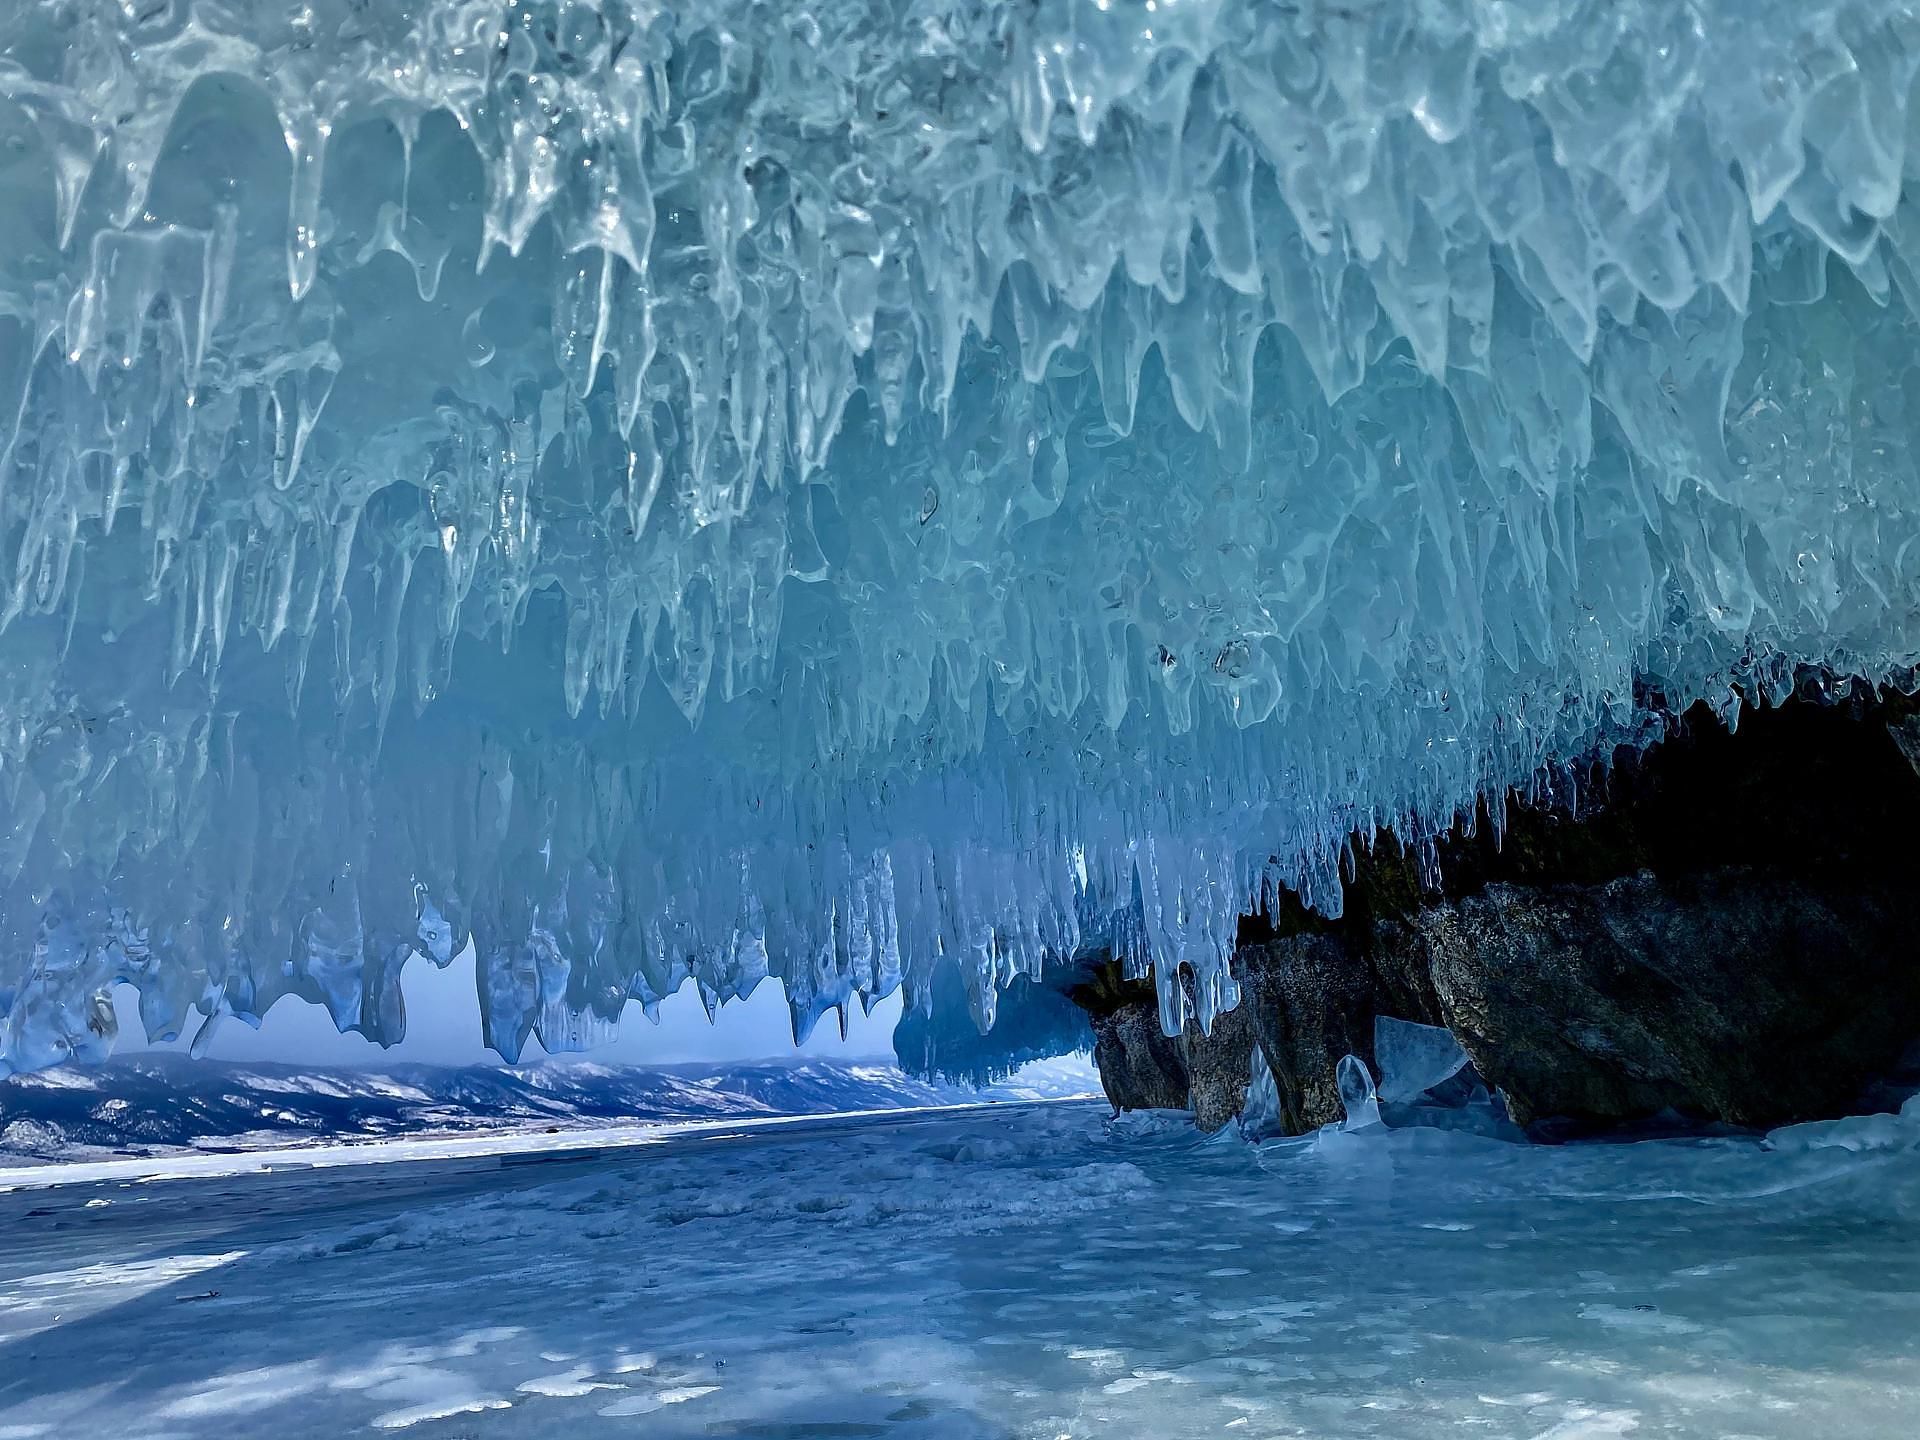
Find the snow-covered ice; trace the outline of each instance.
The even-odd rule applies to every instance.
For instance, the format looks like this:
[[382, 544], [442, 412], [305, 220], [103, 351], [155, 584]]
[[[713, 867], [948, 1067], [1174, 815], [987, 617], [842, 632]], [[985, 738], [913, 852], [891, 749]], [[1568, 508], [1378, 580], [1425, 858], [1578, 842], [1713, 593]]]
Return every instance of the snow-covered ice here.
[[469, 1137], [455, 1148], [470, 1154], [540, 1146], [547, 1131], [566, 1131], [568, 1144], [614, 1144], [677, 1125], [877, 1110], [1065, 1098], [1099, 1093], [1098, 1076], [1084, 1055], [1033, 1062], [1002, 1081], [978, 1089], [914, 1078], [890, 1062], [799, 1059], [644, 1067], [571, 1060], [520, 1067], [397, 1065], [375, 1068], [193, 1061], [177, 1055], [115, 1058], [99, 1068], [50, 1070], [0, 1081], [0, 1170], [43, 1162], [279, 1151], [315, 1146], [348, 1147], [374, 1140]]
[[760, 1440], [1078, 1440], [1083, 1437], [1270, 1436], [1593, 1440], [1601, 1435], [1911, 1440], [1920, 1393], [1920, 1112], [1752, 1138], [1538, 1148], [1438, 1130], [1380, 1128], [1253, 1146], [1139, 1115], [1116, 1125], [1090, 1104], [804, 1124], [793, 1131], [664, 1144], [638, 1156], [483, 1171], [439, 1164], [0, 1195], [0, 1436], [229, 1437], [756, 1437]]

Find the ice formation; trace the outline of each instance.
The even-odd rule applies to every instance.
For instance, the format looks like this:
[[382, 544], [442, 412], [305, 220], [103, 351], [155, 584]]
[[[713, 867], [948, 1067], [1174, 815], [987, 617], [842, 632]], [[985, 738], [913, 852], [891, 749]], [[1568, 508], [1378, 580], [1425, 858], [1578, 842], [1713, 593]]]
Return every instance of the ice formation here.
[[1250, 1057], [1248, 1086], [1242, 1108], [1237, 1120], [1238, 1133], [1244, 1138], [1257, 1141], [1286, 1133], [1284, 1115], [1272, 1067], [1259, 1047], [1255, 1045]]
[[47, 0], [0, 16], [0, 1070], [39, 1067], [110, 1045], [109, 987], [131, 980], [154, 1034], [297, 992], [379, 1039], [400, 1034], [399, 965], [476, 943], [486, 1036], [502, 1053], [573, 1046], [691, 976], [712, 1003], [780, 974], [800, 1024], [899, 987], [930, 1005], [936, 966], [955, 965], [969, 1003], [941, 1023], [988, 1025], [1005, 982], [1096, 939], [1158, 976], [1167, 1025], [1231, 1004], [1234, 919], [1279, 884], [1337, 910], [1341, 846], [1388, 823], [1413, 840], [1607, 745], [1658, 732], [1663, 704], [1767, 699], [1803, 664], [1906, 684], [1920, 637], [1915, 347], [1920, 222], [1903, 200], [1920, 21], [1893, 0], [828, 0], [817, 5], [619, 0]]
[[1374, 1053], [1382, 1073], [1376, 1092], [1382, 1102], [1411, 1103], [1460, 1072], [1470, 1061], [1456, 1037], [1448, 1029], [1381, 1015], [1374, 1020]]
[[1380, 1098], [1367, 1065], [1356, 1055], [1348, 1054], [1339, 1061], [1336, 1071], [1336, 1080], [1346, 1118], [1340, 1128], [1347, 1133], [1381, 1126]]

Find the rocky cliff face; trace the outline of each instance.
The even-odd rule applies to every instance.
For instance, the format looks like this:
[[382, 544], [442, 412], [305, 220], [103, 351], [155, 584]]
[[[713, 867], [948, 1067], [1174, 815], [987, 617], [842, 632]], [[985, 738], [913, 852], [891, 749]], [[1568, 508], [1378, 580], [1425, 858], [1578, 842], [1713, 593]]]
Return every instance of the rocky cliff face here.
[[1920, 726], [1901, 703], [1862, 698], [1847, 706], [1796, 705], [1753, 716], [1732, 736], [1705, 715], [1646, 758], [1623, 757], [1607, 781], [1603, 805], [1577, 817], [1550, 806], [1515, 806], [1502, 845], [1487, 832], [1452, 834], [1437, 849], [1439, 885], [1423, 887], [1413, 863], [1389, 838], [1359, 855], [1343, 920], [1327, 923], [1298, 910], [1247, 922], [1237, 960], [1243, 1003], [1212, 1035], [1161, 1036], [1151, 994], [1110, 994], [1094, 1015], [1100, 1068], [1115, 1107], [1181, 1106], [1212, 1130], [1238, 1112], [1255, 1046], [1273, 1073], [1284, 1126], [1295, 1133], [1341, 1118], [1333, 1069], [1348, 1052], [1372, 1062], [1373, 1019], [1382, 1014], [1448, 1027], [1521, 1124], [1556, 1118], [1599, 1127], [1673, 1111], [1696, 1119], [1762, 1127], [1847, 1112], [1920, 1033], [1920, 782], [1907, 752], [1920, 753]]
[[1116, 1110], [1148, 1109], [1191, 1109], [1200, 1128], [1213, 1131], [1239, 1115], [1247, 1089], [1253, 1043], [1246, 1006], [1220, 1019], [1210, 1036], [1191, 1023], [1183, 1035], [1169, 1038], [1162, 1031], [1156, 1005], [1150, 1000], [1144, 1004], [1130, 1004], [1094, 1019], [1095, 1059], [1107, 1097]]
[[1739, 1125], [1766, 1126], [1845, 1113], [1868, 1083], [1894, 1064], [1920, 1029], [1920, 958], [1913, 953], [1920, 908], [1908, 899], [1851, 887], [1822, 887], [1752, 870], [1721, 870], [1666, 884], [1647, 871], [1602, 885], [1536, 888], [1495, 885], [1482, 894], [1423, 912], [1418, 925], [1445, 1020], [1484, 1076], [1505, 1093], [1512, 1118], [1522, 1123], [1551, 1116], [1605, 1122], [1666, 1110]]

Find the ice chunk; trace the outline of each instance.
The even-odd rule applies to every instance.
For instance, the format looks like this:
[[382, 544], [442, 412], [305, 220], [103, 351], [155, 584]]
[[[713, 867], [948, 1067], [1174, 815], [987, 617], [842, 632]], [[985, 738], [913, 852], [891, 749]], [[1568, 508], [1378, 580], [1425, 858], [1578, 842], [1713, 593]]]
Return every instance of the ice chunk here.
[[1375, 1060], [1380, 1069], [1378, 1096], [1382, 1102], [1410, 1103], [1459, 1072], [1469, 1060], [1450, 1030], [1382, 1015], [1375, 1020]]
[[1278, 1089], [1271, 1067], [1259, 1045], [1254, 1045], [1251, 1056], [1249, 1083], [1239, 1122], [1240, 1133], [1250, 1141], [1284, 1132], [1284, 1126]]
[[1877, 1151], [1920, 1147], [1920, 1094], [1906, 1099], [1898, 1113], [1849, 1116], [1829, 1121], [1814, 1121], [1778, 1128], [1768, 1134], [1766, 1144], [1772, 1150], [1793, 1153], [1829, 1149], [1853, 1151]]
[[1336, 1083], [1345, 1112], [1344, 1131], [1351, 1132], [1377, 1127], [1382, 1123], [1379, 1105], [1380, 1098], [1375, 1089], [1373, 1078], [1364, 1061], [1349, 1053], [1339, 1061], [1336, 1071]]

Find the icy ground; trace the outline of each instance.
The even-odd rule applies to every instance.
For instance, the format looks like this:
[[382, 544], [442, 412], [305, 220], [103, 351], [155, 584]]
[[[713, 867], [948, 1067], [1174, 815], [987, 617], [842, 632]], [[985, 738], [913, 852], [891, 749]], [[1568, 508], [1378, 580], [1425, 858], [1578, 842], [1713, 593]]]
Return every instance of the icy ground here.
[[1872, 1118], [1755, 1139], [1527, 1148], [1436, 1130], [1379, 1131], [1252, 1148], [1145, 1120], [1110, 1127], [1098, 1106], [1056, 1105], [945, 1116], [802, 1122], [802, 1129], [666, 1144], [634, 1158], [498, 1168], [424, 1163], [362, 1171], [10, 1193], [0, 1207], [0, 1436], [336, 1437], [385, 1430], [417, 1437], [755, 1436], [763, 1440], [1233, 1436], [1388, 1437], [1911, 1437], [1920, 1406], [1920, 1116]]
[[1062, 1098], [1099, 1092], [1091, 1062], [1081, 1055], [1031, 1063], [1006, 1080], [982, 1090], [916, 1079], [888, 1060], [801, 1059], [658, 1066], [613, 1065], [573, 1060], [518, 1067], [397, 1064], [378, 1068], [196, 1062], [184, 1056], [151, 1054], [0, 1080], [0, 1171], [26, 1163], [342, 1144], [401, 1136], [502, 1135], [623, 1126]]

